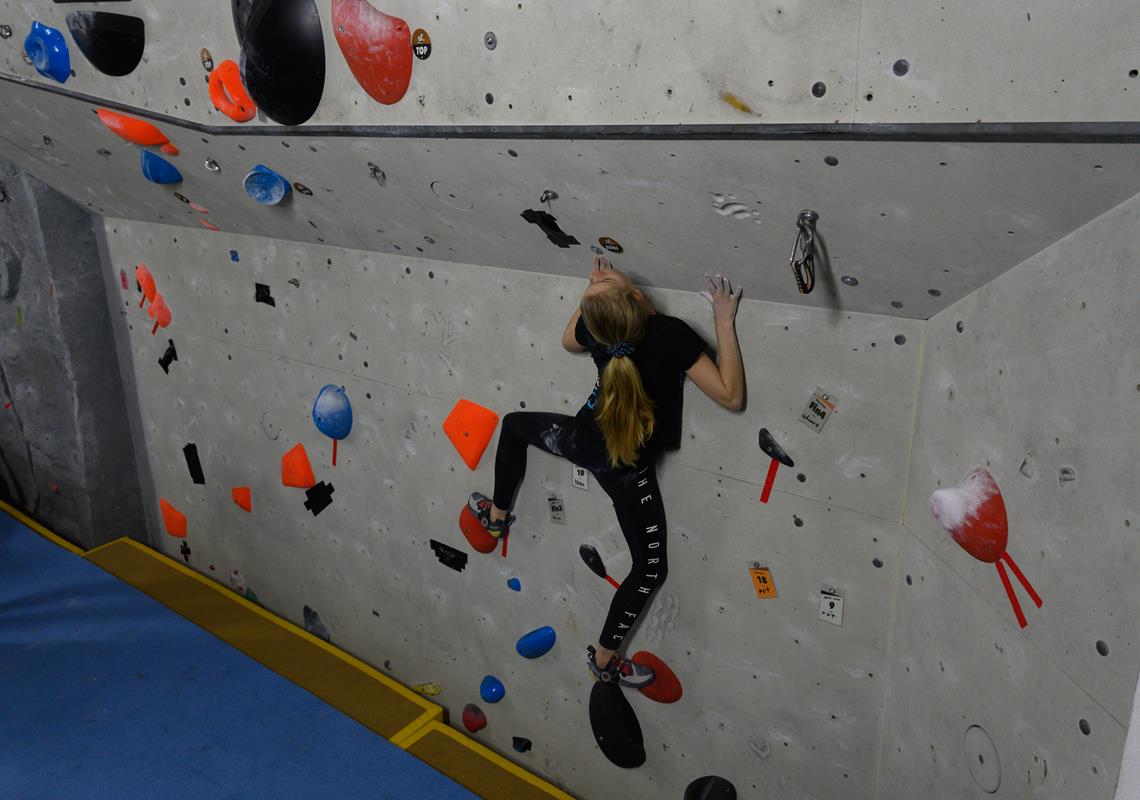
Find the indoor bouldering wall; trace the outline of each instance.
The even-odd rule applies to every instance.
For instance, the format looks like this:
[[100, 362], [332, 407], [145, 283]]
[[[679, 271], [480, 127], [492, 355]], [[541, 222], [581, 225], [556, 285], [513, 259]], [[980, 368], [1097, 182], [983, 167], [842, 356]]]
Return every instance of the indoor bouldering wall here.
[[[476, 8], [351, 0], [258, 0], [202, 6], [163, 0], [92, 13], [70, 3], [0, 3], [0, 151], [100, 219], [103, 294], [109, 301], [148, 523], [140, 538], [442, 703], [452, 724], [577, 796], [680, 797], [702, 776], [720, 775], [744, 798], [1112, 797], [1139, 658], [1129, 627], [1139, 601], [1128, 590], [1135, 514], [1126, 455], [1139, 444], [1125, 414], [1136, 402], [1136, 195], [1140, 191], [1139, 54], [1122, 4], [1037, 3], [1033, 10], [929, 3], [762, 3], [695, 13], [684, 3]], [[626, 692], [645, 751], [622, 768], [590, 726], [592, 683], [584, 655], [631, 560], [604, 492], [564, 461], [532, 451], [508, 547], [482, 547], [459, 516], [471, 491], [490, 492], [497, 420], [516, 410], [577, 412], [595, 382], [593, 363], [560, 347], [593, 255], [606, 255], [647, 289], [653, 303], [715, 342], [701, 274], [721, 271], [746, 289], [737, 322], [748, 386], [746, 408], [729, 413], [688, 385], [682, 448], [661, 463], [671, 570], [627, 645], [678, 679], [672, 694]], [[813, 233], [815, 290], [800, 292], [788, 261]]]

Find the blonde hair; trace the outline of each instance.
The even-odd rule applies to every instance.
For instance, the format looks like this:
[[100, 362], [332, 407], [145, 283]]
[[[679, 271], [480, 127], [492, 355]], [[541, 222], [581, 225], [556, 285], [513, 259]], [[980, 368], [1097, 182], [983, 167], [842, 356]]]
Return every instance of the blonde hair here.
[[[603, 434], [611, 464], [615, 468], [635, 465], [641, 448], [652, 434], [655, 422], [652, 402], [645, 392], [637, 367], [629, 357], [612, 357], [602, 371], [599, 394], [595, 410], [595, 418]], [[582, 318], [591, 335], [601, 344], [608, 347], [622, 342], [637, 345], [645, 338], [650, 310], [631, 288], [618, 287], [607, 291], [585, 296], [581, 304]]]

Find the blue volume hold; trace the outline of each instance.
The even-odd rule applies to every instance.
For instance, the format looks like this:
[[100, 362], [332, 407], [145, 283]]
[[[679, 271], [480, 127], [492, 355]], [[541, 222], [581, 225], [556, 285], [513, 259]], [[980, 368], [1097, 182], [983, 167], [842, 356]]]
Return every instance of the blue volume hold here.
[[264, 165], [257, 164], [246, 175], [243, 180], [243, 187], [248, 195], [257, 202], [264, 205], [277, 205], [283, 202], [291, 196], [292, 188], [288, 180], [282, 176]]
[[510, 589], [517, 592], [521, 591], [521, 581], [516, 577], [508, 579], [507, 584]]
[[532, 659], [540, 657], [550, 651], [555, 644], [556, 636], [555, 630], [549, 626], [544, 626], [526, 634], [519, 639], [516, 645], [517, 652], [525, 658]]
[[348, 436], [352, 428], [353, 416], [350, 402], [343, 387], [330, 384], [323, 387], [320, 391], [313, 405], [312, 416], [317, 428], [325, 435], [333, 439], [340, 440]]
[[160, 184], [173, 184], [180, 183], [183, 179], [179, 170], [167, 160], [147, 150], [141, 150], [141, 166], [143, 174], [149, 181]]
[[52, 78], [61, 83], [65, 82], [70, 76], [71, 69], [69, 51], [65, 39], [60, 31], [33, 20], [31, 29], [24, 42], [24, 50], [36, 70], [43, 76]]
[[498, 703], [505, 695], [505, 688], [502, 682], [497, 678], [491, 675], [487, 675], [483, 679], [480, 686], [480, 695], [483, 700], [488, 703]]

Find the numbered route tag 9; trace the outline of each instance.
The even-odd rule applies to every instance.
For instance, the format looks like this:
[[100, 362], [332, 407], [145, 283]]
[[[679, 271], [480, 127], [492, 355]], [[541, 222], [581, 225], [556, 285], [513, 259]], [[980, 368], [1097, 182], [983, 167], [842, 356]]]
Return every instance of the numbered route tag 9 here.
[[837, 400], [818, 386], [800, 416], [800, 421], [817, 433], [821, 432], [826, 422], [835, 410], [837, 405]]
[[777, 594], [771, 574], [770, 569], [766, 566], [761, 566], [758, 562], [753, 562], [749, 568], [749, 572], [754, 588], [759, 599], [771, 599], [776, 598]]

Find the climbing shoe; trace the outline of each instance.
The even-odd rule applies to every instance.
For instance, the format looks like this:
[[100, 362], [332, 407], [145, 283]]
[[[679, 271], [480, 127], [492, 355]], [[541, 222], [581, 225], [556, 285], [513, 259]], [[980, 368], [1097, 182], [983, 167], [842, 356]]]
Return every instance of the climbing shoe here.
[[495, 523], [491, 522], [490, 516], [494, 501], [479, 492], [472, 492], [468, 502], [468, 507], [484, 528], [492, 537], [499, 538], [509, 534], [509, 528], [516, 521], [516, 517], [511, 511], [505, 520]]
[[596, 666], [596, 649], [591, 645], [587, 649], [587, 659], [590, 670], [596, 679], [606, 683], [616, 683], [626, 687], [639, 689], [649, 685], [654, 681], [655, 675], [652, 669], [644, 665], [637, 664], [626, 658], [619, 658], [616, 654], [612, 656], [604, 669]]

